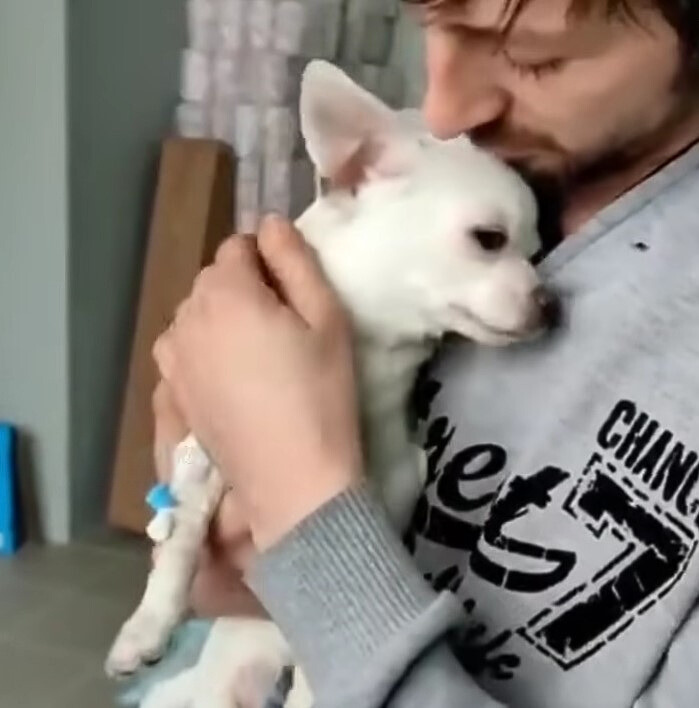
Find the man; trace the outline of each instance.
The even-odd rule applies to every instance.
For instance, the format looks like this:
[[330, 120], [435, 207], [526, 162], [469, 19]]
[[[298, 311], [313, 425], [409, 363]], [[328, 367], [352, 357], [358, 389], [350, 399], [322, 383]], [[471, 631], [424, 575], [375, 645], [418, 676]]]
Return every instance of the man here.
[[[246, 240], [227, 243], [155, 350], [164, 380], [156, 401], [161, 439], [170, 444], [180, 410], [236, 488], [236, 510], [228, 499], [218, 523], [224, 568], [233, 566], [229, 550], [242, 551], [240, 529], [250, 529], [254, 556], [247, 573], [254, 591], [288, 637], [309, 677], [319, 706], [595, 708], [689, 708], [699, 701], [699, 614], [694, 610], [699, 594], [699, 365], [699, 99], [697, 69], [699, 6], [690, 0], [445, 0], [423, 3], [429, 86], [424, 110], [432, 129], [441, 138], [464, 133], [531, 173], [563, 186], [563, 241], [542, 260], [541, 269], [566, 298], [567, 324], [555, 339], [500, 351], [450, 345], [418, 389], [417, 406], [429, 460], [429, 478], [404, 549], [362, 480], [349, 344], [341, 310], [300, 237], [278, 219], [265, 222], [255, 254]], [[280, 293], [267, 289], [260, 274], [261, 263], [274, 274]]]

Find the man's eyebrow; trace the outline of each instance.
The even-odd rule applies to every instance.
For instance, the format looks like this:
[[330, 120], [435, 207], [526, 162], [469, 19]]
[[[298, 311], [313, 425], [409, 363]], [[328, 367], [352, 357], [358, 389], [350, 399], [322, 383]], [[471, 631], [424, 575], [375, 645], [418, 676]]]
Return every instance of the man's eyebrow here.
[[568, 29], [541, 31], [524, 27], [519, 28], [515, 22], [515, 25], [505, 31], [507, 42], [510, 45], [540, 45], [542, 49], [552, 47], [558, 47], [569, 44], [574, 37], [576, 33], [569, 28]]
[[560, 48], [567, 45], [576, 38], [577, 34], [572, 23], [556, 27], [544, 28], [539, 29], [528, 25], [518, 13], [512, 16], [502, 14], [479, 18], [471, 17], [464, 13], [462, 0], [445, 0], [443, 5], [439, 5], [439, 13], [435, 12], [434, 19], [439, 23], [451, 24], [455, 27], [460, 27], [463, 31], [490, 38], [512, 46], [534, 46], [543, 50]]
[[[438, 2], [424, 4], [416, 0], [408, 0], [407, 5], [414, 8], [425, 18], [431, 18], [438, 22], [461, 24], [466, 29], [477, 31], [496, 33], [502, 33], [520, 30], [526, 6], [515, 2], [507, 2], [503, 5], [493, 4], [489, 6], [472, 6], [462, 0], [442, 0]], [[545, 36], [555, 32], [566, 32], [567, 26], [553, 29], [532, 30], [533, 34]]]
[[[567, 13], [562, 17], [540, 16], [536, 19], [529, 17], [526, 12], [530, 0], [491, 0], [491, 4], [472, 5], [466, 0], [404, 0], [409, 5], [423, 10], [423, 19], [430, 16], [434, 24], [460, 29], [467, 34], [488, 39], [496, 46], [534, 54], [563, 53], [589, 53], [593, 47], [603, 42], [610, 25], [606, 22], [604, 27], [574, 21], [575, 17], [585, 13], [591, 0], [572, 0]], [[606, 0], [609, 8], [616, 8], [617, 13], [630, 0]], [[469, 12], [470, 8], [477, 9], [477, 12]]]

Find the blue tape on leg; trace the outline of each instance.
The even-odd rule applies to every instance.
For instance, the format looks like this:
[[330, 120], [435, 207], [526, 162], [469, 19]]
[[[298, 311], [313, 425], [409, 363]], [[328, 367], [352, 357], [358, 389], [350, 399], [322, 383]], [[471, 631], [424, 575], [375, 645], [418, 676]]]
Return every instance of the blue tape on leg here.
[[177, 501], [172, 494], [168, 485], [166, 484], [156, 484], [149, 492], [146, 498], [146, 502], [154, 512], [175, 508], [177, 505]]

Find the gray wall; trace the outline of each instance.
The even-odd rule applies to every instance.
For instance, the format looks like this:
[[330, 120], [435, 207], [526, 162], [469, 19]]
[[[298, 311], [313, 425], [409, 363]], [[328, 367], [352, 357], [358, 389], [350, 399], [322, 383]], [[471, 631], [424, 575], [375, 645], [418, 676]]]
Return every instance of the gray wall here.
[[103, 519], [122, 387], [126, 368], [160, 140], [170, 132], [179, 79], [179, 51], [185, 44], [185, 0], [0, 0], [0, 418], [16, 422], [22, 430], [21, 470], [26, 508], [39, 523], [31, 525], [50, 541], [61, 542]]
[[70, 383], [71, 405], [70, 447], [72, 527], [75, 533], [104, 520], [104, 510], [132, 332], [161, 138], [170, 132], [179, 85], [180, 52], [187, 42], [184, 0], [69, 0], [70, 212]]
[[421, 105], [425, 83], [424, 60], [424, 50], [421, 31], [414, 18], [410, 16], [409, 12], [403, 8], [398, 25], [391, 59], [391, 63], [402, 68], [407, 78], [406, 95], [406, 105], [414, 107]]
[[68, 207], [65, 48], [65, 5], [63, 0], [0, 0], [0, 417], [19, 424], [23, 432], [22, 472], [25, 498], [41, 520], [41, 531], [53, 541], [64, 541], [69, 531], [68, 412], [68, 354], [67, 309]]

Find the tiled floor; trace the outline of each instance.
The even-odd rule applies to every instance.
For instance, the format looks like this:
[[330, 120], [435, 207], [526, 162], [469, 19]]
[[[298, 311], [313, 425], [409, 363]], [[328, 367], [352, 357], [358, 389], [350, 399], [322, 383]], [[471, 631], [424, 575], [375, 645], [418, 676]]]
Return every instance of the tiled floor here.
[[103, 677], [102, 664], [108, 647], [117, 629], [133, 608], [142, 591], [149, 560], [146, 545], [132, 539], [107, 534], [63, 548], [26, 547], [13, 559], [0, 559], [0, 708], [109, 708], [114, 705], [114, 686]]

